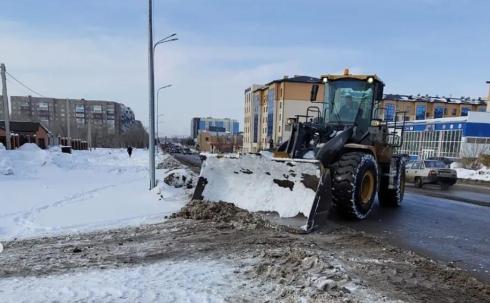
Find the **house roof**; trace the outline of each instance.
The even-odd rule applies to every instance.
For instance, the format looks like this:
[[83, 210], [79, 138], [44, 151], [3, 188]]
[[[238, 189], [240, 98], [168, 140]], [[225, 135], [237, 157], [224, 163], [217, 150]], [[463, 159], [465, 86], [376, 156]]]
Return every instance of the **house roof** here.
[[[39, 128], [40, 127], [44, 129], [49, 133], [49, 130], [40, 123], [38, 122], [28, 122], [14, 121], [10, 121], [10, 131], [13, 132], [36, 132]], [[4, 121], [0, 121], [0, 129], [5, 129], [5, 123]]]
[[296, 75], [293, 77], [291, 77], [274, 80], [266, 84], [267, 85], [269, 85], [275, 83], [285, 82], [304, 83], [321, 83], [321, 79], [309, 76], [302, 76]]

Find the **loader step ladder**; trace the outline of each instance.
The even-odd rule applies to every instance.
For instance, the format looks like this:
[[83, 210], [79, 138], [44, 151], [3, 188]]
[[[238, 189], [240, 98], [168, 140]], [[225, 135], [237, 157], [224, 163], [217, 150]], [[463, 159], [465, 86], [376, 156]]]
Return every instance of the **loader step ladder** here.
[[[395, 118], [393, 122], [387, 122], [388, 128], [388, 136], [387, 140], [389, 145], [395, 148], [399, 148], [403, 145], [404, 137], [403, 135], [404, 133], [406, 123], [406, 112], [404, 111], [397, 111], [395, 114]], [[398, 118], [401, 116], [401, 119]]]

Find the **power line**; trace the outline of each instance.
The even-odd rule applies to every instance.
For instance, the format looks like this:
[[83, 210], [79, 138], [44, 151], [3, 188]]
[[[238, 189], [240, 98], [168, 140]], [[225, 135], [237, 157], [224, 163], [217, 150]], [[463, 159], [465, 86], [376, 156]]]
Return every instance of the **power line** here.
[[6, 72], [6, 74], [19, 84], [33, 93], [41, 97], [45, 97], [45, 96], [39, 93], [28, 86], [16, 78], [8, 72]]

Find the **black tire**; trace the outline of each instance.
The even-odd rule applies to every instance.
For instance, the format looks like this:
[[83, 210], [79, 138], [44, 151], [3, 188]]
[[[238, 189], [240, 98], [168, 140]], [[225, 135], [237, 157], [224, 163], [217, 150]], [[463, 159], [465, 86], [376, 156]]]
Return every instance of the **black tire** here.
[[[355, 219], [365, 219], [372, 209], [378, 186], [378, 166], [374, 157], [370, 154], [362, 152], [349, 152], [342, 155], [339, 160], [332, 165], [332, 195], [333, 201], [339, 214], [345, 217]], [[368, 185], [364, 182], [369, 178]], [[368, 191], [364, 192], [367, 187]]]
[[415, 177], [414, 182], [415, 182], [415, 186], [418, 188], [422, 188], [423, 186], [423, 182], [421, 178], [419, 177]]
[[381, 207], [398, 207], [402, 204], [405, 188], [405, 165], [403, 161], [399, 162], [399, 167], [397, 171], [397, 176], [395, 177], [395, 181], [397, 185], [393, 189], [389, 189], [389, 176], [384, 176], [381, 178], [380, 187], [378, 194], [378, 199]]

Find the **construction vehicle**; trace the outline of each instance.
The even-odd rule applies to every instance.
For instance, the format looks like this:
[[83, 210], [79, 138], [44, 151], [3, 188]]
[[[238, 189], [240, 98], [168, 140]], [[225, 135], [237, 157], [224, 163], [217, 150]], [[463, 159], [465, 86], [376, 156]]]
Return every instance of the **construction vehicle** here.
[[[250, 211], [267, 212], [278, 212], [280, 217], [306, 217], [306, 224], [295, 224], [303, 231], [310, 232], [324, 223], [332, 205], [344, 217], [356, 219], [365, 219], [372, 210], [377, 193], [380, 206], [398, 207], [403, 200], [405, 180], [405, 157], [395, 153], [396, 148], [402, 145], [405, 116], [403, 112], [396, 112], [394, 121], [383, 121], [384, 110], [381, 106], [384, 84], [376, 75], [351, 75], [347, 68], [342, 75], [327, 75], [320, 77], [325, 86], [324, 100], [307, 108], [306, 115], [293, 116], [288, 122], [292, 129], [290, 138], [279, 146], [271, 158], [264, 155], [224, 156], [206, 156], [201, 169], [201, 174], [193, 198], [202, 200], [231, 202]], [[311, 101], [315, 104], [320, 84], [312, 84]]]

